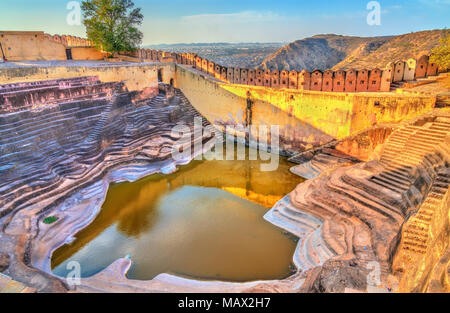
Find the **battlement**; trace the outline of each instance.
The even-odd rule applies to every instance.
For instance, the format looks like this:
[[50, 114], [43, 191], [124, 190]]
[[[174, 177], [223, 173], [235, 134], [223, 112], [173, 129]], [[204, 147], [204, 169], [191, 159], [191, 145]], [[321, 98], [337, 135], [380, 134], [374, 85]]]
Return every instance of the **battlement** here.
[[0, 31], [0, 60], [18, 61], [27, 60], [50, 60], [54, 61], [71, 60], [102, 60], [107, 54], [96, 49], [93, 42], [83, 38], [69, 35], [53, 35], [47, 34], [42, 31]]
[[[371, 69], [328, 70], [323, 72], [318, 69], [311, 72], [305, 70], [299, 71], [250, 69], [227, 67], [213, 62], [194, 53], [179, 53], [148, 49], [137, 49], [136, 51], [124, 53], [120, 55], [123, 60], [144, 63], [150, 62], [173, 63], [192, 67], [214, 78], [231, 84], [266, 87], [277, 89], [295, 89], [305, 91], [343, 92], [349, 93], [364, 92], [389, 92], [401, 87], [402, 83], [437, 75], [439, 71], [438, 66], [429, 60], [429, 56], [425, 55], [418, 59], [398, 60], [388, 63], [384, 69], [375, 68]], [[103, 60], [108, 54], [95, 48], [94, 43], [86, 39], [69, 35], [50, 35], [40, 31], [23, 32], [19, 31], [0, 31], [0, 44], [3, 49], [3, 58], [13, 61], [18, 60]]]

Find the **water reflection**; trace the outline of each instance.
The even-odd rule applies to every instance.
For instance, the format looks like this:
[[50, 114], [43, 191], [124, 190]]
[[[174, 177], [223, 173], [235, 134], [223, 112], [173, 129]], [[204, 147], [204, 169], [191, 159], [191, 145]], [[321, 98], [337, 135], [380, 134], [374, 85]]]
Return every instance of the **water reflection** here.
[[117, 259], [131, 254], [134, 264], [128, 276], [133, 279], [149, 280], [161, 273], [170, 273], [202, 279], [217, 279], [231, 281], [245, 281], [283, 278], [291, 274], [289, 269], [296, 243], [279, 229], [264, 221], [263, 216], [276, 202], [296, 187], [302, 180], [288, 171], [292, 164], [281, 158], [279, 169], [274, 172], [260, 172], [260, 163], [265, 161], [195, 161], [169, 176], [154, 175], [133, 183], [124, 183], [111, 186], [106, 201], [100, 214], [92, 224], [78, 234], [76, 241], [63, 247], [54, 253], [52, 263], [55, 273], [62, 276], [67, 275], [66, 264], [71, 261], [81, 262], [83, 277], [90, 276], [100, 271]]

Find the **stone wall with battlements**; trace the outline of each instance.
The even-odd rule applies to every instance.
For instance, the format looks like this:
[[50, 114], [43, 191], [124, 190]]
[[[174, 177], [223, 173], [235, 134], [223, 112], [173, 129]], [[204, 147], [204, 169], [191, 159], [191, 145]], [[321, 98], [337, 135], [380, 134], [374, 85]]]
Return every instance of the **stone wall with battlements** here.
[[407, 94], [385, 93], [357, 93], [305, 91], [294, 89], [277, 89], [255, 86], [231, 84], [217, 80], [204, 73], [186, 66], [176, 66], [176, 84], [190, 100], [194, 107], [216, 127], [223, 129], [227, 126], [234, 126], [246, 120], [248, 103], [251, 102], [251, 125], [255, 126], [264, 125], [280, 125], [280, 144], [282, 149], [289, 154], [317, 147], [336, 139], [343, 139], [382, 123], [396, 123], [406, 119], [413, 118], [431, 110], [435, 106], [436, 97]]
[[[303, 91], [296, 89], [277, 89], [260, 86], [238, 85], [224, 82], [203, 72], [185, 65], [177, 65], [173, 63], [120, 63], [116, 64], [104, 62], [100, 65], [84, 65], [28, 67], [10, 67], [0, 68], [0, 84], [6, 84], [90, 76], [98, 77], [103, 83], [123, 81], [128, 90], [157, 89], [159, 80], [167, 84], [172, 84], [183, 91], [194, 107], [217, 128], [223, 130], [228, 126], [246, 125], [248, 123], [253, 126], [266, 125], [278, 125], [280, 133], [280, 147], [285, 154], [290, 155], [326, 144], [333, 140], [346, 138], [380, 123], [394, 123], [420, 115], [431, 110], [435, 106], [436, 97], [411, 94], [383, 93], [358, 93]], [[7, 97], [1, 100], [4, 108], [13, 108], [16, 102], [24, 101], [33, 108], [51, 102], [52, 98], [63, 96], [63, 91], [57, 91], [59, 94], [38, 95], [25, 99], [19, 100]], [[253, 135], [257, 138], [259, 129], [255, 127]], [[239, 135], [244, 137], [249, 134], [244, 131]]]

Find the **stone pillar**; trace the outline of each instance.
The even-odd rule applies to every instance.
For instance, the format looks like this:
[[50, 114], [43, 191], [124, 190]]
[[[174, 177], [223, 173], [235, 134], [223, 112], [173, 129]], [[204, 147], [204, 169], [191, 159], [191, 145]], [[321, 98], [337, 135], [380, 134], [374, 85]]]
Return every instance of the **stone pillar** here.
[[236, 69], [232, 68], [227, 68], [227, 81], [230, 83], [234, 83], [234, 70]]
[[263, 83], [264, 77], [264, 71], [262, 70], [258, 69], [256, 70], [256, 74], [255, 85], [258, 86], [264, 86], [264, 81]]
[[390, 92], [392, 77], [392, 71], [393, 71], [392, 67], [387, 67], [382, 73], [380, 88], [380, 91], [383, 92]]
[[403, 81], [404, 75], [405, 66], [405, 62], [403, 61], [396, 61], [394, 67], [393, 83], [394, 82], [398, 82]]
[[415, 80], [416, 64], [417, 63], [415, 59], [411, 58], [405, 62], [404, 80], [407, 81], [413, 81]]
[[376, 92], [380, 91], [382, 75], [382, 71], [380, 69], [376, 68], [370, 72], [369, 79], [368, 91], [371, 92]]
[[280, 73], [280, 88], [289, 88], [289, 72], [286, 70], [282, 70]]
[[326, 70], [323, 74], [322, 91], [326, 92], [330, 92], [333, 91], [333, 78], [334, 74], [332, 70]]
[[271, 81], [272, 83], [272, 74], [270, 70], [266, 70], [264, 73], [264, 87], [270, 87], [272, 86]]
[[369, 73], [368, 70], [364, 69], [361, 70], [357, 72], [357, 82], [356, 91], [359, 92], [367, 92], [368, 88]]
[[241, 69], [239, 68], [235, 68], [234, 71], [234, 83], [237, 84], [241, 84]]
[[152, 50], [152, 61], [156, 61], [154, 62], [158, 61], [158, 52], [156, 50]]
[[311, 76], [310, 72], [306, 70], [302, 70], [299, 74], [298, 83], [298, 89], [301, 90], [310, 90], [311, 84]]
[[289, 88], [292, 89], [298, 89], [298, 75], [297, 71], [293, 70], [292, 69], [289, 73]]
[[421, 78], [425, 78], [427, 75], [427, 70], [428, 66], [429, 58], [427, 55], [422, 55], [417, 62], [416, 71], [416, 79]]
[[208, 60], [206, 59], [202, 59], [202, 63], [201, 68], [203, 72], [208, 73]]
[[[220, 65], [219, 64], [215, 64], [214, 73], [215, 78], [217, 79], [221, 79], [221, 75], [222, 69]], [[227, 80], [228, 82], [228, 79]]]
[[336, 92], [344, 92], [345, 90], [345, 71], [341, 70], [339, 70], [334, 73], [333, 86], [333, 91]]
[[316, 91], [322, 91], [323, 75], [323, 74], [320, 70], [316, 69], [311, 74], [311, 89], [309, 90]]
[[223, 81], [227, 81], [227, 74], [228, 70], [227, 67], [225, 67], [221, 66], [221, 80]]
[[280, 74], [278, 70], [272, 70], [271, 73], [271, 84], [272, 88], [276, 88], [276, 89], [280, 88]]
[[241, 69], [241, 75], [240, 80], [242, 85], [248, 85], [248, 70], [246, 69]]
[[208, 61], [208, 72], [211, 76], [215, 77], [215, 66], [214, 62], [210, 61]]
[[438, 67], [436, 63], [429, 62], [427, 69], [427, 77], [430, 76], [437, 76], [438, 74]]
[[256, 81], [255, 83], [256, 77], [256, 73], [254, 69], [249, 69], [248, 72], [248, 85], [254, 86], [255, 84], [256, 86]]
[[345, 88], [345, 92], [355, 92], [356, 90], [357, 75], [356, 70], [351, 69], [346, 71]]

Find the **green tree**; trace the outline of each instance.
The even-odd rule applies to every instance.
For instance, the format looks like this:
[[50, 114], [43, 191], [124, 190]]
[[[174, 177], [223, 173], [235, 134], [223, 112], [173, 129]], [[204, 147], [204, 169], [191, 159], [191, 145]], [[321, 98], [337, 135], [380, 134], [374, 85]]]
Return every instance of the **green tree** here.
[[440, 45], [432, 50], [431, 52], [431, 56], [430, 61], [437, 64], [439, 69], [442, 70], [449, 70], [450, 68], [450, 31], [446, 31], [445, 35], [440, 39]]
[[108, 52], [114, 53], [134, 51], [138, 48], [142, 41], [143, 35], [137, 26], [142, 24], [143, 16], [140, 8], [135, 8], [134, 3], [130, 0], [87, 0], [82, 2], [82, 9], [84, 18], [83, 22], [86, 28], [87, 36], [89, 40], [93, 41], [98, 48]]

